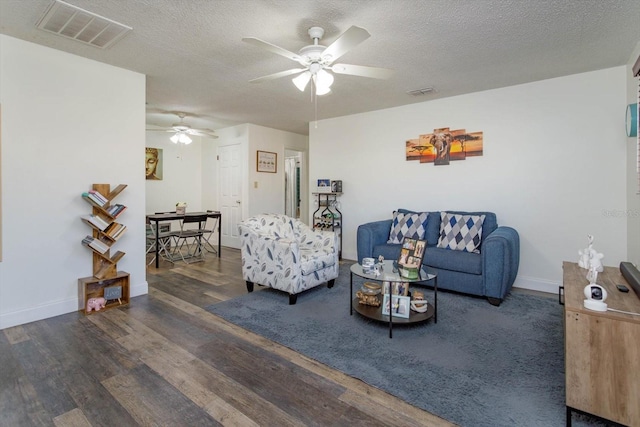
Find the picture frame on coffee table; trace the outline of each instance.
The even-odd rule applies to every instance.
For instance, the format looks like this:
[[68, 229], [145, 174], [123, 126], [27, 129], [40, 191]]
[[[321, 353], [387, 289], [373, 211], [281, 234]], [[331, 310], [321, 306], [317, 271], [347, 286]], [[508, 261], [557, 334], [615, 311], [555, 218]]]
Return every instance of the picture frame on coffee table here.
[[[392, 307], [392, 316], [395, 317], [405, 318], [409, 318], [410, 312], [410, 297], [406, 296], [401, 296], [391, 295]], [[382, 315], [389, 315], [389, 294], [384, 294], [382, 309]]]
[[394, 282], [384, 281], [382, 287], [382, 294], [389, 294], [389, 286], [391, 283], [391, 291], [392, 295], [407, 296], [409, 291], [408, 283], [402, 282]]

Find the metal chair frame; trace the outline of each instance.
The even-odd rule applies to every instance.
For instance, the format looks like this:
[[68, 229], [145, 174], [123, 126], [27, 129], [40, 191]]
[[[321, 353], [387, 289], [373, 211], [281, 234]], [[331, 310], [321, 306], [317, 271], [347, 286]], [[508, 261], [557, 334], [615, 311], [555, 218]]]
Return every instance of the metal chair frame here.
[[[205, 250], [209, 251], [207, 252], [218, 254], [218, 249], [211, 244], [210, 239], [215, 232], [220, 229], [220, 217], [217, 218], [211, 218], [213, 221], [213, 225], [211, 229], [206, 229], [207, 223], [205, 223], [205, 227], [203, 230], [204, 239], [202, 244]], [[207, 222], [209, 218], [208, 216]]]
[[[205, 215], [187, 215], [180, 221], [180, 231], [171, 233], [175, 243], [173, 251], [171, 253], [174, 260], [179, 258], [186, 263], [190, 263], [204, 261], [205, 251], [203, 243], [203, 238], [207, 217], [206, 213]], [[197, 224], [197, 228], [188, 228], [184, 226], [190, 224]], [[186, 255], [184, 250], [186, 248]]]

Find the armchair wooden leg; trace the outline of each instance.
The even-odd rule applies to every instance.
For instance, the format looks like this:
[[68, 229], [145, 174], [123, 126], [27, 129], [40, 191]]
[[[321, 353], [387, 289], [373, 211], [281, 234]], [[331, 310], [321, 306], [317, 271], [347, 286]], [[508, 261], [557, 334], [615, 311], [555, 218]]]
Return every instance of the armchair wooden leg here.
[[494, 306], [498, 306], [501, 304], [502, 300], [503, 299], [492, 297], [487, 297], [488, 300], [490, 304]]
[[253, 292], [254, 288], [254, 286], [253, 282], [247, 281], [246, 282], [246, 286], [249, 293]]
[[290, 294], [289, 297], [289, 305], [295, 305], [297, 301], [297, 294]]
[[328, 288], [332, 288], [333, 287], [335, 283], [335, 279], [332, 279], [328, 281]]

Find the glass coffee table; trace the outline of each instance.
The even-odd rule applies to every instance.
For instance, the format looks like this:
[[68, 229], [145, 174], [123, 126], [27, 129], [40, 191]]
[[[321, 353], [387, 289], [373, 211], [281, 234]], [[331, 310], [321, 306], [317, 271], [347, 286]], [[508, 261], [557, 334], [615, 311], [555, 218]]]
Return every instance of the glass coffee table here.
[[[395, 261], [388, 260], [384, 260], [382, 264], [378, 263], [379, 275], [364, 272], [362, 265], [358, 264], [351, 265], [350, 270], [350, 313], [352, 316], [354, 310], [361, 315], [367, 318], [389, 324], [389, 337], [392, 338], [392, 334], [393, 324], [414, 324], [426, 321], [433, 318], [435, 323], [437, 323], [437, 271], [423, 265], [416, 279], [409, 279], [401, 276], [398, 271], [394, 266]], [[434, 293], [433, 304], [429, 301], [427, 309], [424, 313], [421, 313], [411, 310], [408, 318], [401, 317], [385, 314], [383, 314], [383, 304], [381, 303], [378, 307], [360, 304], [358, 298], [354, 298], [353, 287], [353, 279], [354, 275], [366, 279], [379, 282], [402, 282], [408, 284], [406, 285], [433, 281]], [[384, 300], [384, 288], [379, 296]], [[387, 293], [391, 291], [392, 286], [389, 286]]]

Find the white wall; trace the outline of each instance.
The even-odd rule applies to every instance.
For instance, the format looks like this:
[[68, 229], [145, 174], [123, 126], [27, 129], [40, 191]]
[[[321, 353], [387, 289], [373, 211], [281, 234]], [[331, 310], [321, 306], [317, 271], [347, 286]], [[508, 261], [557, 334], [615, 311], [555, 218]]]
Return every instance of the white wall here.
[[[286, 150], [295, 150], [302, 153], [302, 160], [305, 166], [308, 155], [308, 140], [307, 136], [251, 124], [243, 124], [217, 130], [218, 139], [202, 138], [193, 137], [194, 142], [187, 146], [177, 146], [169, 140], [169, 133], [147, 131], [146, 146], [163, 149], [163, 181], [146, 181], [146, 213], [174, 210], [176, 201], [187, 201], [188, 205], [187, 211], [196, 211], [210, 209], [216, 210], [220, 208], [218, 204], [218, 147], [235, 144], [240, 144], [244, 163], [242, 174], [242, 218], [265, 212], [284, 213], [284, 159]], [[256, 172], [256, 155], [258, 150], [277, 153], [277, 173]], [[303, 203], [308, 204], [306, 183], [308, 174], [305, 173], [302, 191]], [[229, 229], [232, 225], [228, 216], [223, 214], [223, 229]], [[302, 211], [306, 212], [306, 205]]]
[[171, 133], [152, 131], [146, 131], [146, 146], [162, 149], [163, 157], [162, 161], [163, 175], [163, 180], [146, 180], [145, 186], [146, 190], [146, 213], [151, 214], [157, 212], [174, 211], [177, 202], [188, 202], [187, 211], [195, 212], [214, 208], [203, 204], [203, 147], [215, 146], [215, 140], [210, 138], [192, 137], [193, 141], [190, 145], [175, 144], [170, 141]]
[[[247, 126], [249, 131], [248, 183], [248, 216], [264, 213], [284, 213], [284, 197], [285, 181], [284, 168], [285, 150], [289, 149], [301, 151], [306, 153], [308, 149], [308, 140], [306, 136], [251, 124]], [[257, 150], [277, 153], [277, 173], [256, 172]]]
[[[319, 178], [342, 179], [344, 194], [341, 199], [344, 225], [343, 257], [356, 260], [356, 228], [362, 223], [391, 217], [392, 211], [398, 208], [421, 210], [489, 210], [497, 214], [499, 224], [511, 226], [519, 231], [521, 240], [521, 263], [516, 285], [555, 293], [562, 279], [562, 260], [577, 261], [578, 250], [585, 247], [588, 233], [595, 235], [594, 247], [605, 255], [604, 263], [614, 266], [627, 257], [627, 220], [608, 213], [626, 210], [626, 139], [624, 133], [624, 105], [626, 98], [625, 66], [609, 69], [350, 116], [320, 121], [316, 127], [310, 125], [310, 186]], [[405, 142], [441, 127], [484, 132], [484, 156], [451, 162], [447, 167], [405, 160]]]
[[[640, 135], [636, 138], [629, 137], [626, 142], [627, 154], [627, 209], [625, 213], [627, 217], [628, 233], [628, 256], [627, 261], [631, 262], [640, 268], [640, 188], [638, 188], [638, 168], [637, 163], [639, 154], [638, 151], [638, 141], [640, 141]], [[627, 101], [625, 106], [634, 102], [638, 102], [639, 78], [633, 78], [631, 68], [640, 55], [640, 41], [631, 56], [625, 72], [627, 80]]]
[[5, 36], [0, 34], [0, 102], [2, 106], [2, 231], [3, 259], [0, 265], [0, 329], [40, 319], [78, 310], [78, 278], [92, 275], [92, 254], [80, 241], [91, 230], [81, 221], [80, 217], [91, 212], [91, 208], [81, 197], [81, 193], [91, 188], [92, 183], [129, 184], [117, 201], [129, 207], [120, 219], [129, 229], [115, 247], [127, 253], [117, 267], [131, 274], [131, 296], [147, 293], [144, 256], [144, 194], [143, 151], [145, 135], [145, 79], [143, 75]]

